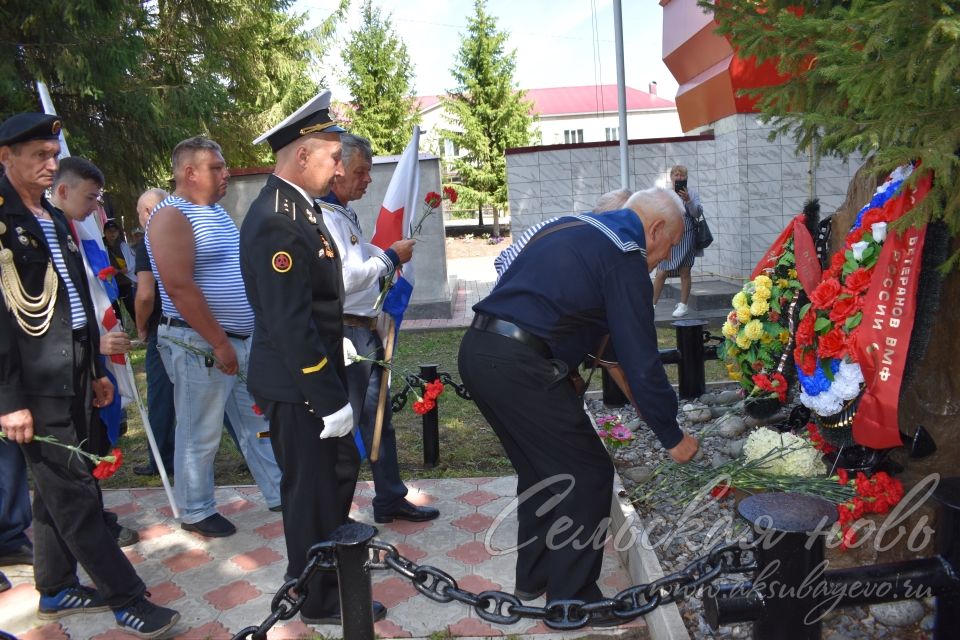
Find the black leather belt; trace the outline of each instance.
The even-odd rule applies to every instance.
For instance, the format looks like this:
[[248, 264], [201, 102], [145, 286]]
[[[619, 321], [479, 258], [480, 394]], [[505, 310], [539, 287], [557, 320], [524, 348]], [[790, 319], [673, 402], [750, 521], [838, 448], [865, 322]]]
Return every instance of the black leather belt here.
[[[165, 315], [161, 317], [159, 324], [162, 325], [166, 325], [174, 327], [191, 328], [188, 323], [180, 319], [169, 317]], [[225, 333], [228, 338], [243, 340], [249, 339], [249, 335], [244, 335], [238, 334], [225, 330]]]
[[513, 339], [526, 345], [545, 358], [552, 358], [552, 353], [549, 347], [543, 340], [512, 323], [493, 316], [481, 313], [476, 313], [471, 324], [471, 328], [496, 334]]

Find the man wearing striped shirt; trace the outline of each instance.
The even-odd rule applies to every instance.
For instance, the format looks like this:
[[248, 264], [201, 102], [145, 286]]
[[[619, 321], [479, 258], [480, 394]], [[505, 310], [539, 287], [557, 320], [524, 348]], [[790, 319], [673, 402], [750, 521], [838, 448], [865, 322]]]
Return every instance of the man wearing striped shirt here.
[[239, 231], [225, 210], [217, 202], [225, 195], [229, 174], [219, 144], [199, 136], [179, 142], [172, 153], [175, 192], [159, 204], [147, 223], [146, 245], [160, 289], [162, 316], [158, 330], [158, 349], [174, 385], [174, 401], [178, 424], [174, 460], [176, 472], [175, 495], [182, 514], [181, 528], [208, 537], [226, 537], [236, 532], [234, 525], [217, 512], [214, 494], [214, 459], [219, 447], [225, 412], [234, 426], [243, 455], [271, 510], [280, 511], [280, 471], [268, 439], [258, 439], [257, 434], [268, 429], [268, 423], [258, 413], [245, 379], [254, 317], [244, 289], [239, 262]]

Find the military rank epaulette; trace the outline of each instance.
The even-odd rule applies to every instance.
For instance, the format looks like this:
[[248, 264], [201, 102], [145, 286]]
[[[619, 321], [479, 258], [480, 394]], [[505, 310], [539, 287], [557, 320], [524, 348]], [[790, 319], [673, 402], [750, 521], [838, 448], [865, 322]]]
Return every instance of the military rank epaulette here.
[[[275, 195], [275, 211], [288, 216], [293, 220], [297, 220], [298, 207], [296, 202], [283, 195], [278, 188]], [[317, 222], [314, 212], [309, 208], [301, 208], [302, 212], [310, 223], [315, 225]]]

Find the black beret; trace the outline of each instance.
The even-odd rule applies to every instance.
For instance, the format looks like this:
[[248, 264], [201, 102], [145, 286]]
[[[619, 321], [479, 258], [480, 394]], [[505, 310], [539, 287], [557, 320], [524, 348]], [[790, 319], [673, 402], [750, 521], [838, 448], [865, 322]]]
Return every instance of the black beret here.
[[275, 153], [279, 150], [303, 136], [312, 133], [342, 133], [346, 131], [330, 118], [329, 109], [331, 94], [329, 90], [323, 90], [304, 104], [295, 112], [270, 130], [254, 140], [254, 144], [258, 144], [266, 140]]
[[14, 114], [0, 125], [0, 146], [10, 145], [35, 140], [58, 140], [61, 129], [61, 120], [59, 116], [32, 112]]
[[113, 229], [120, 230], [120, 227], [117, 222], [113, 219], [109, 219], [105, 221], [103, 228], [105, 230], [109, 229]]

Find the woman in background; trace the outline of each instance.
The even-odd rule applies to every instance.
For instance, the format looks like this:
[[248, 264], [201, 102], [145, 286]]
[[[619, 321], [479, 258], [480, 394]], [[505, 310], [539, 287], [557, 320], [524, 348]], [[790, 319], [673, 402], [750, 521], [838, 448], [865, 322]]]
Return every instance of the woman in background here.
[[670, 177], [675, 191], [684, 203], [684, 232], [681, 242], [673, 247], [669, 257], [659, 264], [653, 285], [653, 303], [655, 307], [667, 277], [679, 275], [681, 282], [680, 301], [672, 313], [673, 317], [678, 318], [689, 314], [688, 303], [692, 282], [691, 270], [695, 260], [695, 222], [703, 214], [699, 195], [687, 186], [688, 170], [684, 165], [677, 165], [671, 168]]

